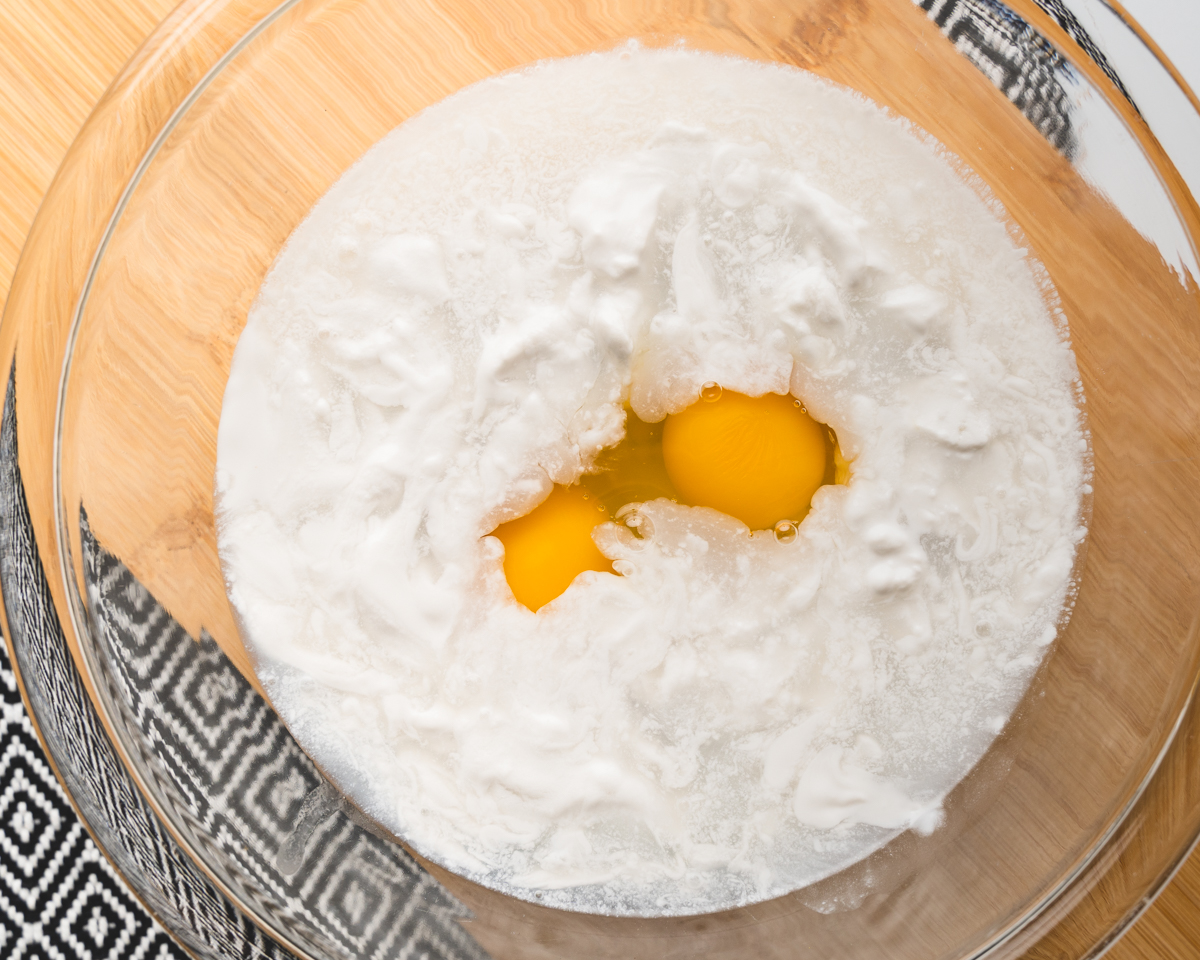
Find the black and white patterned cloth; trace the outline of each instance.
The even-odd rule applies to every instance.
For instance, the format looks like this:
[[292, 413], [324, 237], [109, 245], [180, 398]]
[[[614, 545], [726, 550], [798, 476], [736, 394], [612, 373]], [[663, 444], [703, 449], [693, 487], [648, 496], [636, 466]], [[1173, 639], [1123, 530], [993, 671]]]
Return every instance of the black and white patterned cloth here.
[[[308, 944], [317, 954], [378, 960], [487, 960], [459, 923], [467, 912], [406, 854], [339, 801], [269, 708], [207, 635], [195, 642], [93, 534], [81, 516], [88, 605], [108, 693], [156, 772], [149, 790], [207, 841], [209, 856], [256, 897], [255, 907], [313, 934]], [[65, 644], [33, 539], [16, 457], [15, 403], [11, 377], [0, 432], [0, 574], [17, 662], [59, 773], [72, 793], [69, 801], [42, 749], [19, 693], [9, 647], [0, 650], [0, 960], [149, 960], [187, 957], [292, 960], [292, 954], [259, 930], [210, 880], [166, 829], [119, 759], [86, 693]], [[1079, 80], [1068, 63], [1038, 32], [996, 0], [913, 0], [969, 60], [1069, 159], [1077, 150], [1069, 93]], [[1036, 0], [1127, 95], [1119, 78], [1061, 0]], [[90, 837], [71, 801], [97, 838]]]
[[103, 548], [90, 531], [85, 514], [81, 522], [85, 572], [93, 627], [119, 690], [119, 699], [166, 780], [167, 800], [190, 814], [203, 837], [210, 838], [216, 863], [229, 862], [271, 898], [285, 917], [314, 930], [345, 957], [386, 960], [411, 956], [415, 944], [429, 960], [486, 960], [456, 921], [470, 916], [402, 847], [382, 836], [329, 786], [266, 701], [255, 691], [211, 637], [204, 633], [195, 642], [119, 560]]
[[[120, 707], [109, 711], [119, 732], [123, 718], [137, 730], [149, 761], [130, 759], [144, 780], [139, 791], [101, 722], [65, 642], [34, 540], [18, 462], [14, 376], [10, 374], [0, 431], [0, 576], [13, 642], [4, 670], [13, 719], [5, 735], [37, 760], [38, 796], [57, 798], [58, 809], [19, 796], [0, 833], [21, 856], [15, 871], [0, 860], [0, 905], [11, 922], [0, 945], [0, 958], [116, 960], [154, 956], [150, 949], [211, 959], [292, 960], [294, 955], [260, 929], [209, 878], [218, 876], [254, 910], [313, 956], [359, 960], [487, 960], [459, 922], [470, 914], [398, 845], [377, 835], [321, 778], [280, 721], [209, 637], [196, 643], [113, 555], [102, 548], [81, 517], [92, 630], [88, 632], [106, 660], [94, 673], [102, 691], [117, 691]], [[116, 871], [103, 862], [112, 897], [87, 900], [88, 916], [71, 907], [69, 877], [91, 875], [81, 846], [86, 839], [96, 863], [104, 861], [58, 787], [17, 694], [13, 666], [21, 676], [54, 766]], [[203, 841], [187, 853], [147, 801], [153, 796], [178, 831], [181, 815]], [[14, 795], [33, 797], [28, 776], [13, 775]], [[151, 908], [161, 927], [137, 904], [133, 890]], [[120, 920], [142, 937], [118, 935]], [[65, 939], [60, 929], [93, 937]], [[84, 879], [81, 897], [95, 893]]]
[[156, 958], [184, 960], [187, 956], [140, 904], [88, 835], [48, 764], [19, 695], [7, 648], [0, 647], [0, 926], [0, 956], [9, 960], [152, 960]]

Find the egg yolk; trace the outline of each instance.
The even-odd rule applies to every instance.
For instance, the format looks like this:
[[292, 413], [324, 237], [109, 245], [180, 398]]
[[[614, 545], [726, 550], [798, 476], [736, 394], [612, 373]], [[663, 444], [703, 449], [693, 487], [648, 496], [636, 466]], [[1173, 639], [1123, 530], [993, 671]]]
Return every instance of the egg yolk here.
[[663, 431], [663, 459], [669, 476], [687, 504], [714, 508], [744, 522], [751, 530], [766, 529], [785, 519], [798, 522], [809, 510], [813, 494], [824, 483], [828, 465], [826, 428], [812, 419], [792, 396], [773, 394], [754, 397], [723, 390], [711, 400], [706, 397], [679, 413], [667, 417]]
[[515, 598], [532, 611], [536, 611], [564, 592], [574, 579], [585, 570], [611, 571], [611, 562], [599, 551], [590, 534], [596, 525], [608, 519], [608, 512], [583, 487], [555, 485], [549, 497], [527, 515], [499, 526], [493, 533], [505, 546], [504, 567], [506, 578]]
[[794, 540], [796, 525], [808, 511], [813, 494], [824, 483], [846, 483], [850, 470], [830, 430], [812, 419], [794, 397], [771, 394], [755, 398], [722, 389], [714, 383], [706, 384], [697, 403], [659, 423], [648, 424], [627, 410], [625, 439], [598, 455], [593, 470], [573, 486], [555, 485], [549, 497], [524, 517], [502, 524], [491, 533], [505, 545], [504, 575], [516, 600], [534, 612], [563, 593], [579, 574], [588, 570], [611, 572], [611, 563], [597, 548], [591, 535], [595, 526], [612, 518], [622, 506], [664, 498], [694, 506], [712, 507], [738, 519], [754, 530], [769, 529], [786, 520]]

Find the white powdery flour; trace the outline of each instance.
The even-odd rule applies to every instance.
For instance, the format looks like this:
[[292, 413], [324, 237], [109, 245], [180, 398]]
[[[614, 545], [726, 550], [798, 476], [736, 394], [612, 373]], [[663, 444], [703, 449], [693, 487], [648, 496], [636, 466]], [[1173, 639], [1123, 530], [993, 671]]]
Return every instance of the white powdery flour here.
[[[1088, 465], [1074, 361], [1042, 275], [1007, 232], [1001, 211], [958, 175], [938, 145], [859, 97], [797, 70], [693, 52], [628, 48], [493, 77], [425, 111], [382, 140], [328, 192], [294, 234], [263, 285], [237, 349], [221, 415], [216, 479], [220, 549], [231, 597], [266, 690], [303, 745], [371, 815], [427, 856], [496, 889], [571, 909], [643, 915], [703, 912], [773, 897], [838, 871], [906, 829], [936, 829], [942, 798], [978, 760], [1021, 698], [1068, 604]], [[853, 469], [849, 485], [822, 487], [794, 542], [783, 544], [715, 511], [656, 500], [640, 507], [646, 538], [608, 523], [594, 537], [620, 573], [587, 573], [536, 615], [511, 598], [493, 529], [588, 469], [598, 452], [622, 438], [625, 403], [650, 422], [690, 405], [706, 380], [749, 395], [791, 392], [835, 430]]]

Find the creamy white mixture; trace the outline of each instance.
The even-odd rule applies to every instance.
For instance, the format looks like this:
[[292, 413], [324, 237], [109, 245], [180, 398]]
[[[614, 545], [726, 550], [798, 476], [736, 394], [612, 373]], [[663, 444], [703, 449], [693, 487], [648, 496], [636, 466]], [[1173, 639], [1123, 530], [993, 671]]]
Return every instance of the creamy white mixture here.
[[[1027, 688], [1069, 600], [1087, 458], [1074, 361], [1039, 269], [1013, 241], [996, 206], [960, 177], [937, 145], [867, 101], [799, 71], [687, 51], [627, 49], [532, 67], [478, 84], [429, 109], [382, 140], [319, 201], [272, 267], [237, 349], [220, 422], [217, 480], [220, 546], [231, 598], [267, 691], [302, 743], [373, 816], [424, 854], [491, 887], [549, 904], [612, 914], [691, 914], [772, 897], [817, 880], [865, 855], [904, 829], [935, 830], [943, 798], [981, 756]], [[714, 511], [655, 500], [639, 508], [644, 538], [608, 523], [594, 537], [619, 573], [586, 573], [536, 616], [511, 597], [494, 526], [528, 512], [557, 483], [570, 483], [623, 434], [624, 403], [650, 422], [692, 404], [706, 380], [749, 395], [790, 391], [835, 430], [854, 470], [849, 486], [824, 486], [791, 544]]]

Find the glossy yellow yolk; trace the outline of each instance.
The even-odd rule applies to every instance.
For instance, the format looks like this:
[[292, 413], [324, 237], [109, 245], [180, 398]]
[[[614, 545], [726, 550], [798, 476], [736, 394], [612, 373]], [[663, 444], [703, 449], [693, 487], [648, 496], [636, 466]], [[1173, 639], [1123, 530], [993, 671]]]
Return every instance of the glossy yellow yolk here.
[[813, 494], [824, 483], [827, 467], [827, 429], [812, 419], [792, 396], [769, 394], [755, 398], [725, 390], [711, 400], [704, 398], [680, 413], [668, 417], [663, 430], [663, 457], [668, 475], [687, 504], [715, 508], [746, 523], [753, 530], [772, 528], [780, 520], [798, 521], [808, 512]]
[[506, 578], [515, 598], [534, 612], [564, 592], [577, 575], [587, 570], [611, 571], [611, 563], [596, 546], [590, 534], [597, 524], [608, 519], [607, 511], [581, 487], [555, 485], [549, 497], [527, 515], [499, 526], [493, 533], [505, 546], [504, 567]]
[[500, 525], [493, 533], [505, 546], [504, 572], [515, 599], [534, 612], [563, 593], [579, 573], [589, 570], [610, 571], [611, 567], [590, 536], [596, 525], [612, 518], [622, 506], [666, 497], [689, 505], [712, 507], [740, 519], [753, 530], [773, 528], [781, 519], [798, 523], [808, 511], [813, 494], [822, 483], [846, 483], [850, 470], [829, 430], [814, 421], [791, 396], [768, 395], [754, 399], [708, 384], [696, 404], [660, 423], [646, 424], [628, 410], [625, 439], [599, 455], [593, 471], [571, 487], [556, 485], [548, 498], [522, 518]]

